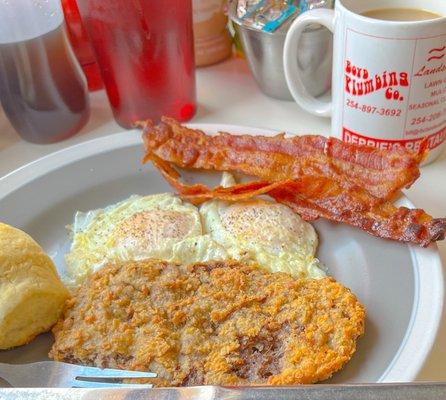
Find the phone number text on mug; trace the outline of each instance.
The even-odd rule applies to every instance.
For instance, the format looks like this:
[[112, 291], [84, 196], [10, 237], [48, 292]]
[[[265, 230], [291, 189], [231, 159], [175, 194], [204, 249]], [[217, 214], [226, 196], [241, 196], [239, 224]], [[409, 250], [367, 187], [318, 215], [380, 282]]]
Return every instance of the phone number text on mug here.
[[400, 117], [402, 113], [402, 109], [392, 108], [385, 108], [381, 107], [381, 108], [375, 106], [364, 104], [359, 103], [356, 101], [351, 99], [347, 99], [346, 103], [347, 107], [358, 110], [363, 113], [372, 114], [376, 114], [381, 116], [394, 117]]

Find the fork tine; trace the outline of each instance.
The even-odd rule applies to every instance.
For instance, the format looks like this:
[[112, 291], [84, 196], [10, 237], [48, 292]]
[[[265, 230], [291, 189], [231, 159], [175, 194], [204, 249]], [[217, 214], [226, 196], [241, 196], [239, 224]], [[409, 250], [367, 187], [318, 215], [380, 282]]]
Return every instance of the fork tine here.
[[151, 388], [154, 386], [151, 384], [133, 384], [115, 383], [101, 382], [87, 381], [75, 380], [71, 383], [73, 388], [138, 388], [140, 389]]
[[132, 371], [106, 368], [104, 369], [93, 367], [87, 367], [79, 366], [75, 371], [77, 377], [100, 378], [115, 378], [119, 379], [130, 378], [152, 378], [157, 376], [157, 374], [152, 372], [136, 371]]

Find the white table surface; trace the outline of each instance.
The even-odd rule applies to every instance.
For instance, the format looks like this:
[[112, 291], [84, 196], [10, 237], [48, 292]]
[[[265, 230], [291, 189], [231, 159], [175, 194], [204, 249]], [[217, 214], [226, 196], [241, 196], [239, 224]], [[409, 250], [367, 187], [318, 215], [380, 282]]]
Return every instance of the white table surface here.
[[[309, 115], [299, 108], [295, 103], [275, 100], [264, 95], [260, 92], [248, 70], [244, 60], [233, 59], [217, 65], [198, 70], [197, 82], [199, 110], [192, 122], [233, 124], [284, 130], [301, 134], [308, 133], [316, 133], [328, 136], [330, 132], [330, 120]], [[89, 122], [79, 134], [68, 140], [53, 145], [35, 145], [20, 140], [0, 109], [0, 177], [23, 165], [50, 153], [83, 141], [121, 131], [121, 127], [114, 122], [104, 91], [92, 93], [91, 100], [92, 114]], [[415, 205], [438, 217], [446, 215], [446, 151], [432, 164], [422, 168], [422, 177], [405, 193]], [[439, 380], [446, 381], [446, 311], [445, 309], [441, 328], [432, 352], [418, 377], [419, 380]], [[439, 242], [439, 247], [444, 266], [446, 266], [446, 243]]]

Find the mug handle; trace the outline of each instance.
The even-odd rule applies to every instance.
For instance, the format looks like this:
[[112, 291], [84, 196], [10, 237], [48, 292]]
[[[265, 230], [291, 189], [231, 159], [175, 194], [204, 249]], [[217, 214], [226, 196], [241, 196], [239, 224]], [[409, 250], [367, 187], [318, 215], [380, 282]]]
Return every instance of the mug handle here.
[[283, 60], [285, 76], [290, 92], [297, 103], [305, 110], [311, 113], [319, 116], [328, 117], [332, 116], [332, 101], [327, 102], [319, 100], [309, 94], [302, 77], [298, 64], [298, 43], [306, 27], [311, 24], [319, 24], [324, 26], [334, 33], [335, 19], [335, 14], [334, 10], [328, 9], [316, 9], [305, 12], [294, 21], [290, 27], [285, 39]]

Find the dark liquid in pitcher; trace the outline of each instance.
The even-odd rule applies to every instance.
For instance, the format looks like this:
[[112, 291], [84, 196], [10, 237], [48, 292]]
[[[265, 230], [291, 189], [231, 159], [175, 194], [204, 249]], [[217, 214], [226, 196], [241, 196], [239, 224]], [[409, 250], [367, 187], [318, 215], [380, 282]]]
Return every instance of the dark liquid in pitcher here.
[[89, 115], [89, 107], [85, 81], [81, 71], [67, 42], [62, 24], [58, 28], [39, 37], [19, 42], [0, 44], [0, 96], [1, 102], [7, 116], [22, 138], [28, 141], [38, 143], [52, 143], [66, 138], [77, 132], [87, 122]]

